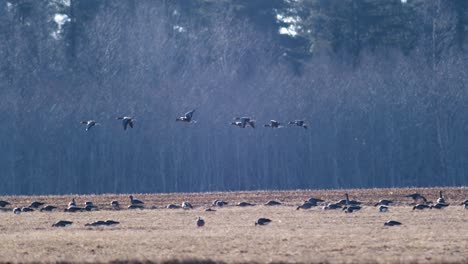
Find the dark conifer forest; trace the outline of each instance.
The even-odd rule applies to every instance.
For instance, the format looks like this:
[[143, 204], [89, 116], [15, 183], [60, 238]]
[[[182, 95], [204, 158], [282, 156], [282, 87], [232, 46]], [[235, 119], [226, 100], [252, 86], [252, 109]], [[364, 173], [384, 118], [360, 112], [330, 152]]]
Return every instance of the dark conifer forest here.
[[[98, 0], [0, 0], [0, 110], [2, 121], [0, 128], [0, 194], [126, 193], [190, 192], [281, 189], [364, 188], [418, 186], [451, 186], [468, 185], [468, 1], [458, 0]], [[256, 120], [256, 128], [232, 126], [233, 117], [249, 116]], [[118, 116], [130, 116], [136, 119], [134, 127], [124, 130]], [[193, 109], [195, 123], [175, 122], [176, 118]], [[263, 127], [273, 119], [285, 123], [284, 129]], [[82, 120], [95, 120], [101, 124], [86, 131]], [[308, 125], [307, 129], [286, 123], [302, 118]]]

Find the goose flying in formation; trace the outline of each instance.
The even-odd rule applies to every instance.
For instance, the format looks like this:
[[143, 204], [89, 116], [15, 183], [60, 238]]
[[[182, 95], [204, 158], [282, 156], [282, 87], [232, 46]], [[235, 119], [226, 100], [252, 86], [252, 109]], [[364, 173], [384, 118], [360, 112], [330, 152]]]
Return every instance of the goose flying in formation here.
[[127, 128], [127, 126], [130, 126], [130, 128], [133, 128], [134, 124], [134, 122], [137, 120], [132, 117], [125, 116], [123, 117], [118, 117], [115, 119], [122, 120], [122, 124], [125, 131]]
[[239, 127], [244, 128], [248, 125], [252, 127], [253, 128], [255, 128], [255, 123], [256, 121], [249, 117], [236, 117], [234, 118], [235, 122], [232, 122], [231, 125], [234, 125]]
[[100, 123], [99, 123], [94, 120], [89, 120], [87, 121], [81, 121], [81, 124], [85, 124], [86, 125], [86, 129], [84, 130], [89, 131], [93, 126], [100, 125]]
[[196, 111], [194, 110], [192, 110], [188, 112], [183, 116], [176, 119], [176, 121], [191, 123], [196, 123], [196, 121], [194, 120], [192, 120], [194, 112]]
[[295, 125], [300, 127], [304, 127], [302, 128], [307, 129], [308, 127], [305, 121], [303, 120], [297, 120], [289, 122], [290, 125]]
[[283, 127], [281, 123], [275, 120], [270, 120], [270, 124], [265, 124], [264, 127], [277, 128], [281, 128]]

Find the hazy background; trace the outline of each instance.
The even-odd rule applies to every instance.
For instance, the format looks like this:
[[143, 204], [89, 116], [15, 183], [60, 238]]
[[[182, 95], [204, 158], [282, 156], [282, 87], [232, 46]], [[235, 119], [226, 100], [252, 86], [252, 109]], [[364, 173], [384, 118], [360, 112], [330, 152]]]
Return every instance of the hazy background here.
[[[117, 0], [0, 0], [0, 111], [2, 118], [0, 129], [0, 194], [33, 194], [135, 192], [178, 192], [268, 189], [379, 187], [468, 185], [467, 83], [468, 79], [468, 1], [462, 0], [387, 0]], [[271, 119], [287, 122], [299, 118], [308, 120], [309, 130], [295, 127], [274, 130], [261, 127]], [[234, 116], [253, 116], [258, 123], [257, 129], [232, 127], [228, 124]], [[175, 118], [192, 109], [196, 109], [197, 125], [176, 123]], [[137, 119], [134, 129], [124, 131], [115, 116], [130, 115]], [[86, 133], [79, 121], [93, 119], [103, 124]]]

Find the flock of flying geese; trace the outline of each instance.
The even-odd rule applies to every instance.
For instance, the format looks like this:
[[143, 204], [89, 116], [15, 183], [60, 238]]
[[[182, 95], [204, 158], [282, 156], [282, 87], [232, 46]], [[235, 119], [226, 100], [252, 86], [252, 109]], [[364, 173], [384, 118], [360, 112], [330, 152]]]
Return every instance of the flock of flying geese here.
[[[243, 128], [250, 127], [255, 128], [256, 120], [250, 117], [235, 117], [230, 124], [237, 127]], [[133, 128], [136, 120], [135, 118], [127, 116], [123, 116], [115, 118], [118, 120], [122, 120], [122, 124], [125, 131], [128, 127]], [[196, 110], [192, 110], [177, 118], [176, 119], [177, 122], [195, 123], [198, 121], [192, 119], [195, 111]], [[88, 120], [86, 121], [81, 121], [82, 124], [86, 125], [86, 131], [89, 131], [93, 126], [101, 125], [95, 120]], [[307, 123], [303, 120], [295, 120], [287, 123], [290, 125], [295, 125], [302, 128], [307, 129], [308, 127]], [[282, 128], [285, 126], [281, 123], [275, 120], [270, 120], [270, 123], [264, 125], [264, 127], [277, 128]]]
[[[332, 210], [339, 209], [347, 213], [351, 213], [358, 211], [362, 208], [362, 202], [355, 200], [351, 200], [346, 192], [345, 199], [335, 202], [327, 203], [321, 199], [312, 197], [296, 208], [296, 210], [303, 209], [308, 209], [319, 206], [319, 203], [323, 203], [322, 210]], [[418, 193], [407, 195], [405, 197], [414, 199], [413, 210], [436, 209], [441, 209], [450, 205], [446, 202], [441, 190], [439, 196], [436, 202], [428, 201], [425, 197]], [[28, 206], [24, 207], [16, 207], [12, 209], [13, 213], [18, 214], [25, 212], [31, 212], [37, 210], [41, 212], [48, 212], [58, 210], [58, 206], [46, 205], [43, 202], [35, 201]], [[71, 212], [96, 211], [100, 209], [90, 201], [86, 201], [83, 207], [79, 207], [74, 198], [68, 204], [67, 208], [63, 212]], [[380, 212], [385, 212], [389, 211], [389, 206], [394, 202], [391, 200], [383, 199], [374, 204]], [[130, 204], [126, 207], [129, 209], [144, 209], [144, 202], [137, 199], [130, 195]], [[119, 224], [119, 222], [111, 220], [104, 221], [101, 220], [85, 224], [85, 226], [109, 226]], [[170, 209], [193, 209], [192, 204], [186, 201], [181, 204], [170, 204], [164, 207]], [[74, 222], [62, 220], [51, 225], [54, 227], [63, 227], [71, 224]], [[266, 225], [273, 221], [265, 218], [260, 218], [255, 221], [255, 225]], [[211, 206], [220, 207], [226, 206], [228, 203], [222, 200], [215, 200]], [[119, 201], [113, 200], [109, 203], [113, 209], [117, 210], [121, 209]], [[280, 201], [270, 200], [263, 205], [268, 206], [275, 206], [282, 205]], [[390, 226], [401, 225], [399, 221], [390, 220], [383, 225]], [[196, 220], [196, 224], [199, 228], [205, 225], [205, 222], [200, 216]], [[235, 205], [240, 207], [255, 206], [255, 204], [244, 202], [240, 202]], [[3, 208], [11, 204], [6, 201], [0, 201], [0, 207]], [[468, 209], [468, 200], [466, 200], [459, 205], [463, 205], [465, 209]], [[207, 212], [217, 211], [211, 207], [204, 210]]]

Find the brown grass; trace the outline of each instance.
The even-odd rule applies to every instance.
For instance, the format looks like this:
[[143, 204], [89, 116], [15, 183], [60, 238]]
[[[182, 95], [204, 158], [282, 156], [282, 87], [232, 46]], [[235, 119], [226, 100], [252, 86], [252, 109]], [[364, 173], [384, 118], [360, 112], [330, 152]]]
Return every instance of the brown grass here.
[[[192, 210], [177, 210], [161, 209], [132, 211], [128, 210], [112, 211], [108, 205], [110, 200], [117, 199], [124, 204], [129, 199], [124, 195], [101, 195], [75, 196], [80, 204], [89, 199], [104, 209], [96, 212], [70, 213], [58, 212], [46, 213], [34, 212], [15, 215], [9, 211], [0, 213], [0, 262], [106, 262], [121, 263], [128, 262], [141, 263], [164, 262], [170, 263], [235, 262], [296, 262], [399, 263], [468, 263], [468, 211], [456, 204], [468, 198], [468, 188], [444, 188], [447, 202], [453, 205], [441, 210], [413, 211], [408, 205], [411, 201], [401, 195], [417, 191], [433, 200], [437, 199], [439, 189], [389, 189], [267, 192], [238, 192], [224, 193], [135, 195], [137, 199], [144, 200], [147, 207], [156, 206], [160, 208], [169, 203], [180, 203], [187, 200], [198, 207]], [[319, 208], [298, 211], [293, 207], [311, 195], [331, 200], [342, 199], [345, 191], [349, 192], [350, 198], [361, 200], [369, 205], [383, 198], [397, 200], [397, 206], [391, 207], [390, 212], [380, 214], [374, 206], [367, 206], [358, 212], [346, 214], [341, 211], [323, 211]], [[217, 212], [205, 212], [204, 207], [218, 197], [232, 203], [245, 200], [259, 204], [271, 199], [286, 201], [286, 206], [270, 207], [260, 205], [249, 208], [240, 208], [232, 206], [217, 208]], [[39, 197], [16, 196], [0, 198], [12, 202], [14, 206], [26, 205], [35, 199], [64, 207], [72, 196], [43, 196]], [[121, 222], [119, 226], [92, 228], [83, 226], [89, 221], [112, 219]], [[74, 225], [63, 228], [52, 228], [50, 224], [59, 220], [72, 220]], [[254, 226], [254, 221], [260, 217], [268, 217], [274, 222], [267, 226]], [[390, 219], [402, 222], [404, 226], [384, 228], [383, 223]], [[197, 228], [194, 221], [198, 215], [206, 219], [206, 227]]]

